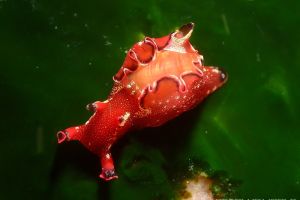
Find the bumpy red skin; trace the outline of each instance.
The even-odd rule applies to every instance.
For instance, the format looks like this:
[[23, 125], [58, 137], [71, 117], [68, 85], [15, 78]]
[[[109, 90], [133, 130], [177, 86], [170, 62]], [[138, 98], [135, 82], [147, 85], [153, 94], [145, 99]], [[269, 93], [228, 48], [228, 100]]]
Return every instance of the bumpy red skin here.
[[86, 123], [82, 125], [65, 129], [57, 133], [58, 143], [73, 140], [78, 140], [88, 149], [99, 156], [101, 162], [102, 170], [100, 177], [105, 180], [109, 180], [117, 178], [112, 157], [110, 151], [112, 145], [125, 133], [133, 129], [140, 129], [146, 127], [150, 127], [159, 126], [196, 106], [208, 95], [224, 84], [227, 79], [226, 73], [214, 67], [207, 67], [202, 65], [203, 58], [192, 46], [189, 41], [194, 25], [192, 22], [183, 26], [178, 30], [162, 38], [146, 38], [142, 41], [134, 45], [128, 52], [124, 62], [118, 73], [113, 77], [114, 85], [111, 93], [106, 101], [102, 102], [98, 101], [92, 104], [87, 105], [87, 109], [95, 112]]

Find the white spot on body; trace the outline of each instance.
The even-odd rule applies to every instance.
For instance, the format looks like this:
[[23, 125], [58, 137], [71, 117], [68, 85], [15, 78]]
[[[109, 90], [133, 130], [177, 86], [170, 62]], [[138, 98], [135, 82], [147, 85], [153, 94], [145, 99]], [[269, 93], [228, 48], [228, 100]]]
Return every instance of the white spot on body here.
[[217, 69], [213, 69], [212, 72], [217, 73], [219, 73], [219, 70]]
[[128, 119], [129, 119], [130, 115], [129, 111], [128, 113], [127, 111], [124, 115], [119, 118], [120, 121], [119, 126], [124, 126]]
[[131, 93], [131, 95], [135, 95], [136, 94], [136, 90], [132, 90]]
[[125, 86], [128, 88], [128, 89], [132, 87], [129, 83], [128, 85]]

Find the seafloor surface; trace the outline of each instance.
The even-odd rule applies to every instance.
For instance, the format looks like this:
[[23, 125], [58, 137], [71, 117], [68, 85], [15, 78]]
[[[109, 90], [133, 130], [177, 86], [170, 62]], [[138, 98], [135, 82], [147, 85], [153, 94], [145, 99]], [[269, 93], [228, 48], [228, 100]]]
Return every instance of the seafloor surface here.
[[[91, 0], [87, 1], [35, 0], [0, 0], [0, 86], [1, 90], [0, 189], [0, 199], [109, 199], [113, 200], [130, 199], [170, 199], [179, 194], [182, 181], [204, 170], [213, 180], [217, 180], [214, 193], [225, 193], [229, 196], [243, 198], [300, 198], [300, 104], [300, 65], [299, 1], [259, 0], [237, 0], [229, 1], [213, 0], [191, 1], [111, 1]], [[130, 46], [145, 36], [159, 37], [190, 21], [197, 24], [190, 42], [204, 54], [205, 64], [224, 67], [229, 75], [228, 83], [196, 109], [161, 127], [139, 131], [128, 135], [113, 148], [119, 179], [108, 184], [97, 178], [100, 168], [98, 160], [77, 143], [57, 146], [55, 134], [59, 129], [84, 122], [90, 114], [84, 109], [85, 105], [98, 99], [104, 100], [109, 92], [112, 84], [112, 75], [117, 72]]]

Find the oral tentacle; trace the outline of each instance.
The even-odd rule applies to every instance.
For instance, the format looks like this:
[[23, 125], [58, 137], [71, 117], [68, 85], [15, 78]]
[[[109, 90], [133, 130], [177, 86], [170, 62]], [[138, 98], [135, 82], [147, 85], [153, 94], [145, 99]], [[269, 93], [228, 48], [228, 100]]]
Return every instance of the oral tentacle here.
[[96, 102], [88, 104], [87, 103], [86, 109], [89, 111], [94, 112], [103, 110], [107, 105], [107, 102], [103, 102], [97, 101]]
[[58, 143], [61, 143], [66, 141], [77, 140], [81, 140], [82, 137], [84, 133], [85, 129], [85, 125], [79, 125], [81, 126], [76, 126], [68, 128], [62, 131], [59, 131], [57, 134]]

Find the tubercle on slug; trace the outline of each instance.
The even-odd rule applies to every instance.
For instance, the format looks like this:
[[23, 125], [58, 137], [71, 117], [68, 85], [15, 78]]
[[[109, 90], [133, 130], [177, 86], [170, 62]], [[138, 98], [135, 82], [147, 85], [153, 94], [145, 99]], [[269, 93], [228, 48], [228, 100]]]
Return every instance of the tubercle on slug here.
[[169, 35], [159, 38], [153, 38], [147, 37], [142, 41], [134, 45], [128, 52], [124, 62], [121, 68], [113, 78], [115, 82], [111, 93], [106, 101], [102, 102], [98, 101], [87, 105], [87, 109], [94, 113], [85, 124], [65, 129], [57, 134], [59, 143], [72, 140], [78, 140], [88, 149], [99, 156], [102, 168], [102, 172], [99, 176], [105, 180], [111, 180], [117, 178], [114, 167], [114, 163], [110, 151], [112, 145], [127, 132], [134, 129], [159, 126], [170, 120], [191, 109], [201, 102], [205, 97], [223, 85], [227, 81], [227, 76], [223, 71], [213, 67], [207, 67], [202, 65], [203, 56], [198, 53], [189, 42], [194, 27], [194, 23], [188, 23]]

